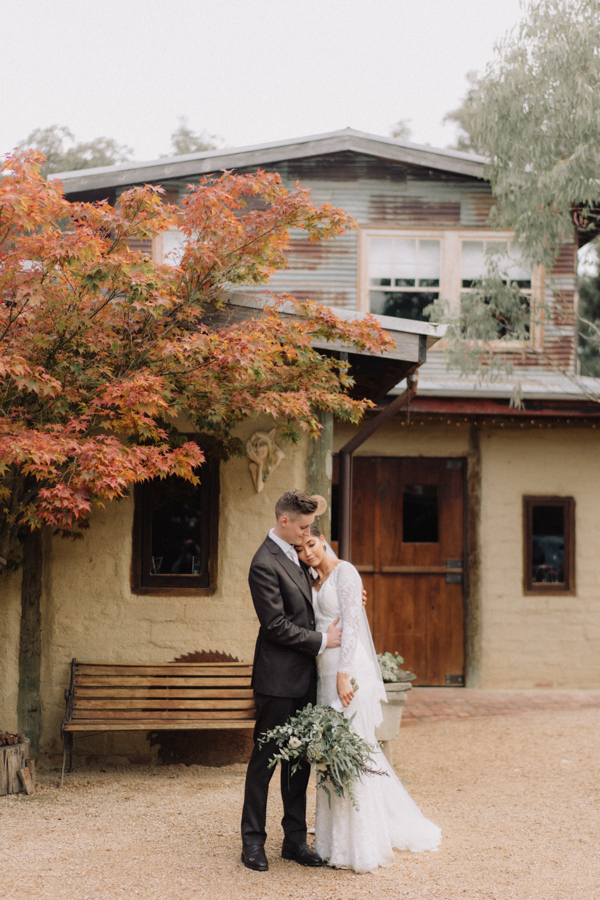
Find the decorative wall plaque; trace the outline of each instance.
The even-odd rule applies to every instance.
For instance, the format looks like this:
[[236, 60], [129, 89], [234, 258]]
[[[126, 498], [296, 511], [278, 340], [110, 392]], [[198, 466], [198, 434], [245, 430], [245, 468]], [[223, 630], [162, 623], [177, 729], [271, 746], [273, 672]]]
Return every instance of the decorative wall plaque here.
[[267, 479], [285, 457], [285, 453], [275, 444], [275, 437], [276, 429], [274, 428], [270, 431], [256, 431], [246, 443], [246, 449], [247, 455], [250, 459], [249, 468], [256, 491], [261, 492]]

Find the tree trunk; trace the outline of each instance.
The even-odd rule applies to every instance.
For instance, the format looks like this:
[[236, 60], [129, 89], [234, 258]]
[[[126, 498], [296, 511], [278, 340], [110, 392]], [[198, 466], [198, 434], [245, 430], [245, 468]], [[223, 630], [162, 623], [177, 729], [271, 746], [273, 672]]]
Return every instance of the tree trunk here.
[[28, 534], [23, 543], [23, 567], [21, 589], [21, 617], [19, 660], [18, 715], [18, 730], [24, 733], [31, 743], [31, 749], [34, 756], [38, 755], [41, 726], [41, 698], [40, 689], [41, 657], [41, 603], [42, 581], [42, 536], [39, 530]]

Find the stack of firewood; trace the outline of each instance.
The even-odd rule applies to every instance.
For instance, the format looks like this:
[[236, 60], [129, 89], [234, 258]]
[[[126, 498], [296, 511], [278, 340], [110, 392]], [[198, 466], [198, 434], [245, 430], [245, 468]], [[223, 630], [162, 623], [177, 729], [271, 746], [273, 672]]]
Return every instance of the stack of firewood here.
[[0, 746], [9, 745], [13, 745], [25, 742], [25, 737], [24, 733], [12, 734], [4, 732], [0, 732]]

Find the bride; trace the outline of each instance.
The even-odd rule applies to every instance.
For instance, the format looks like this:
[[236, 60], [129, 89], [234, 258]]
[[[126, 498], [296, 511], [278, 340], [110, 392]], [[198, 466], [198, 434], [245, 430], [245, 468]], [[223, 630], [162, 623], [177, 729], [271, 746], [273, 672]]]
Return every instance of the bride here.
[[325, 791], [317, 790], [315, 849], [331, 866], [367, 872], [392, 862], [394, 848], [413, 851], [436, 850], [441, 840], [441, 830], [422, 814], [393, 771], [375, 739], [375, 728], [382, 720], [380, 701], [385, 701], [385, 692], [362, 600], [362, 582], [356, 569], [348, 562], [339, 560], [328, 554], [325, 539], [313, 525], [310, 534], [297, 549], [300, 560], [315, 570], [318, 577], [312, 582], [317, 631], [324, 631], [339, 616], [342, 629], [342, 647], [327, 649], [317, 657], [318, 676], [317, 703], [342, 708], [346, 716], [355, 715], [351, 727], [375, 748], [373, 754], [376, 769], [387, 772], [387, 776], [364, 776], [355, 789], [359, 810], [353, 807], [348, 797], [331, 796], [331, 807]]

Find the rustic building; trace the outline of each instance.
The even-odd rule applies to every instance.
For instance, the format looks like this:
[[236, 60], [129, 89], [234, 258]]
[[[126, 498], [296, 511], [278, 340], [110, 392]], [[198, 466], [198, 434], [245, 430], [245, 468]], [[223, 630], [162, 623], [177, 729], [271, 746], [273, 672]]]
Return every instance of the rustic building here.
[[[403, 374], [419, 369], [418, 393], [377, 429], [373, 412], [357, 429], [324, 420], [324, 436], [317, 445], [279, 446], [273, 422], [247, 423], [241, 434], [248, 441], [258, 431], [248, 457], [213, 467], [199, 497], [159, 497], [153, 485], [94, 517], [89, 535], [76, 545], [45, 536], [46, 569], [41, 607], [41, 666], [42, 750], [58, 750], [62, 700], [71, 658], [132, 662], [166, 662], [198, 650], [214, 649], [249, 660], [257, 627], [246, 584], [246, 571], [255, 547], [270, 526], [274, 499], [291, 484], [324, 494], [331, 502], [332, 520], [323, 524], [363, 574], [377, 648], [400, 651], [421, 684], [499, 687], [600, 687], [600, 622], [595, 571], [595, 547], [600, 526], [600, 490], [595, 477], [600, 409], [558, 369], [575, 365], [576, 236], [562, 248], [554, 272], [530, 271], [513, 254], [510, 276], [531, 308], [544, 296], [550, 311], [543, 322], [533, 315], [528, 341], [510, 343], [499, 330], [499, 345], [513, 356], [525, 403], [519, 411], [510, 405], [514, 384], [481, 385], [447, 371], [436, 327], [427, 323], [423, 310], [437, 296], [456, 304], [482, 271], [489, 242], [511, 244], [511, 235], [486, 226], [492, 197], [481, 159], [461, 153], [402, 143], [349, 130], [299, 140], [59, 175], [70, 198], [114, 200], [127, 187], [145, 182], [163, 184], [169, 202], [177, 202], [191, 181], [223, 169], [278, 171], [290, 186], [297, 181], [311, 188], [313, 200], [343, 207], [357, 219], [358, 229], [324, 245], [312, 245], [300, 236], [292, 236], [288, 268], [274, 277], [270, 287], [335, 307], [343, 316], [374, 312], [395, 337]], [[17, 576], [13, 576], [0, 615], [3, 726], [16, 730], [20, 603]], [[406, 387], [390, 367], [355, 358], [354, 367], [384, 410]], [[197, 543], [188, 546], [188, 559], [178, 559], [168, 533], [183, 504], [194, 507], [202, 520]], [[84, 739], [95, 752], [148, 756], [143, 740], [114, 738]], [[140, 248], [160, 259], [177, 252], [177, 233]], [[271, 474], [257, 492], [256, 468], [264, 458]], [[251, 297], [240, 291], [231, 300], [241, 316]]]

